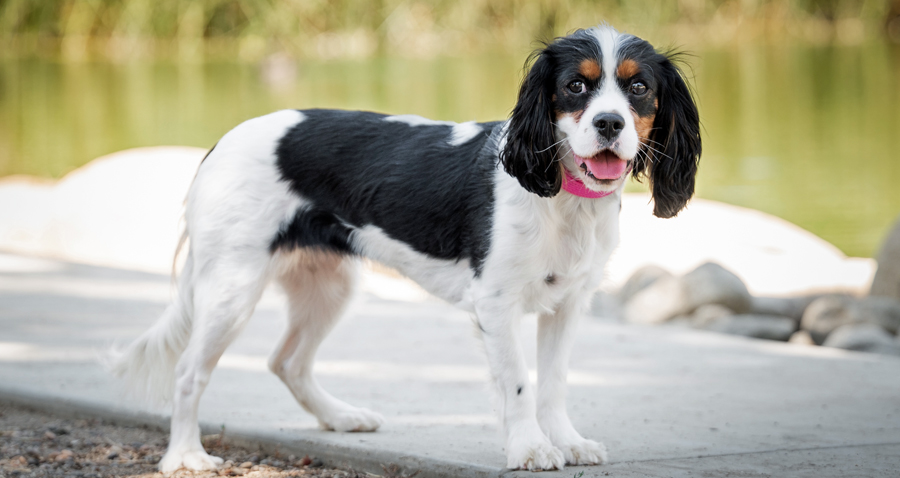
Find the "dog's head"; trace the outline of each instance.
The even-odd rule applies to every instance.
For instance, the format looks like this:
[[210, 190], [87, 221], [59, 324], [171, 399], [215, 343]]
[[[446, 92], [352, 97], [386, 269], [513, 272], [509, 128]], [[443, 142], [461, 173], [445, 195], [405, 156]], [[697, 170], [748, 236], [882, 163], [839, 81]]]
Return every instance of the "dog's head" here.
[[549, 197], [559, 193], [565, 168], [593, 191], [609, 191], [621, 187], [630, 171], [637, 177], [649, 176], [654, 202], [654, 215], [671, 218], [682, 209], [693, 194], [694, 180], [701, 151], [698, 112], [682, 73], [670, 56], [656, 51], [649, 43], [632, 35], [622, 34], [608, 26], [599, 26], [557, 39], [532, 55], [533, 64], [521, 87], [516, 105], [510, 118], [501, 157], [505, 170], [518, 179], [524, 188], [541, 196]]

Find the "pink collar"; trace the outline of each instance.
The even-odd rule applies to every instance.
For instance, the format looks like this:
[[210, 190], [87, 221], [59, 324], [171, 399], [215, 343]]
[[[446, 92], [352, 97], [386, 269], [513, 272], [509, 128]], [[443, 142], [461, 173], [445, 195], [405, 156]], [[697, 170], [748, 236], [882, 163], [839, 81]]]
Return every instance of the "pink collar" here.
[[569, 193], [580, 197], [592, 199], [602, 198], [612, 194], [616, 191], [598, 192], [588, 189], [580, 179], [572, 175], [568, 169], [564, 168], [565, 174], [562, 184], [562, 188]]

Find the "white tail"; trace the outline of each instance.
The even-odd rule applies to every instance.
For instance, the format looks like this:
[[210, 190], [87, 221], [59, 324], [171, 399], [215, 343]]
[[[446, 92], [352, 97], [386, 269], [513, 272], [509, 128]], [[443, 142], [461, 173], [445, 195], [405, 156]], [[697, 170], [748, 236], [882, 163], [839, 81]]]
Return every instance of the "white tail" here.
[[[125, 380], [129, 391], [138, 399], [160, 406], [167, 404], [171, 401], [174, 388], [175, 367], [190, 338], [192, 330], [193, 274], [193, 261], [189, 251], [183, 271], [178, 279], [178, 295], [166, 309], [154, 325], [124, 349], [111, 348], [105, 359], [107, 369], [116, 376]], [[179, 244], [179, 251], [184, 243], [186, 233]]]

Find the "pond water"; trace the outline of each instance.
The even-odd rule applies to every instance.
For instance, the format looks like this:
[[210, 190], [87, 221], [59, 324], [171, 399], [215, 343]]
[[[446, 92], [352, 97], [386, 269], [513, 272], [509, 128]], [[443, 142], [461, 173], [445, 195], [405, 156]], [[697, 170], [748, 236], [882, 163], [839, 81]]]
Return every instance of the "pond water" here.
[[[362, 109], [456, 121], [504, 119], [512, 108], [522, 70], [523, 55], [421, 60], [387, 58], [347, 61], [302, 61], [293, 69], [286, 63], [272, 61], [265, 66], [223, 62], [189, 64], [157, 62], [113, 63], [63, 63], [46, 60], [0, 60], [0, 177], [17, 173], [57, 178], [101, 155], [138, 146], [169, 145], [212, 146], [220, 136], [242, 120], [279, 109], [319, 107]], [[704, 151], [698, 178], [697, 196], [765, 211], [797, 224], [830, 241], [851, 256], [873, 256], [900, 209], [900, 47], [870, 44], [856, 47], [748, 46], [696, 52], [690, 61], [703, 124]], [[631, 184], [629, 190], [641, 190], [643, 185]]]

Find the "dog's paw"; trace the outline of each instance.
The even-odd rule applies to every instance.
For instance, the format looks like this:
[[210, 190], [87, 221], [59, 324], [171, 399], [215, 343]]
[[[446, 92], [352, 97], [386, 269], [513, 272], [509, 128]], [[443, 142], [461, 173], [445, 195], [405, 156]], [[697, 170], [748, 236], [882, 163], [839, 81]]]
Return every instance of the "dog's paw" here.
[[202, 450], [184, 451], [168, 451], [158, 464], [159, 471], [163, 473], [170, 473], [178, 470], [182, 468], [195, 471], [208, 470], [216, 470], [218, 466], [223, 464], [223, 459], [218, 457], [212, 456]]
[[583, 438], [574, 428], [565, 413], [561, 412], [556, 414], [548, 413], [539, 418], [542, 430], [553, 444], [563, 453], [566, 463], [570, 465], [599, 465], [608, 461], [606, 448], [603, 444]]
[[371, 432], [377, 430], [384, 422], [384, 418], [381, 414], [367, 409], [347, 406], [324, 417], [319, 417], [319, 423], [322, 428], [326, 430], [332, 430], [342, 432]]
[[507, 467], [513, 469], [525, 469], [533, 471], [564, 469], [565, 461], [562, 451], [552, 445], [548, 438], [535, 426], [533, 430], [521, 433], [511, 433], [507, 447]]
[[599, 465], [608, 462], [608, 457], [606, 447], [601, 443], [592, 440], [581, 438], [579, 435], [578, 439], [571, 443], [563, 444], [557, 443], [556, 445], [562, 452], [565, 458], [566, 464], [573, 465]]

